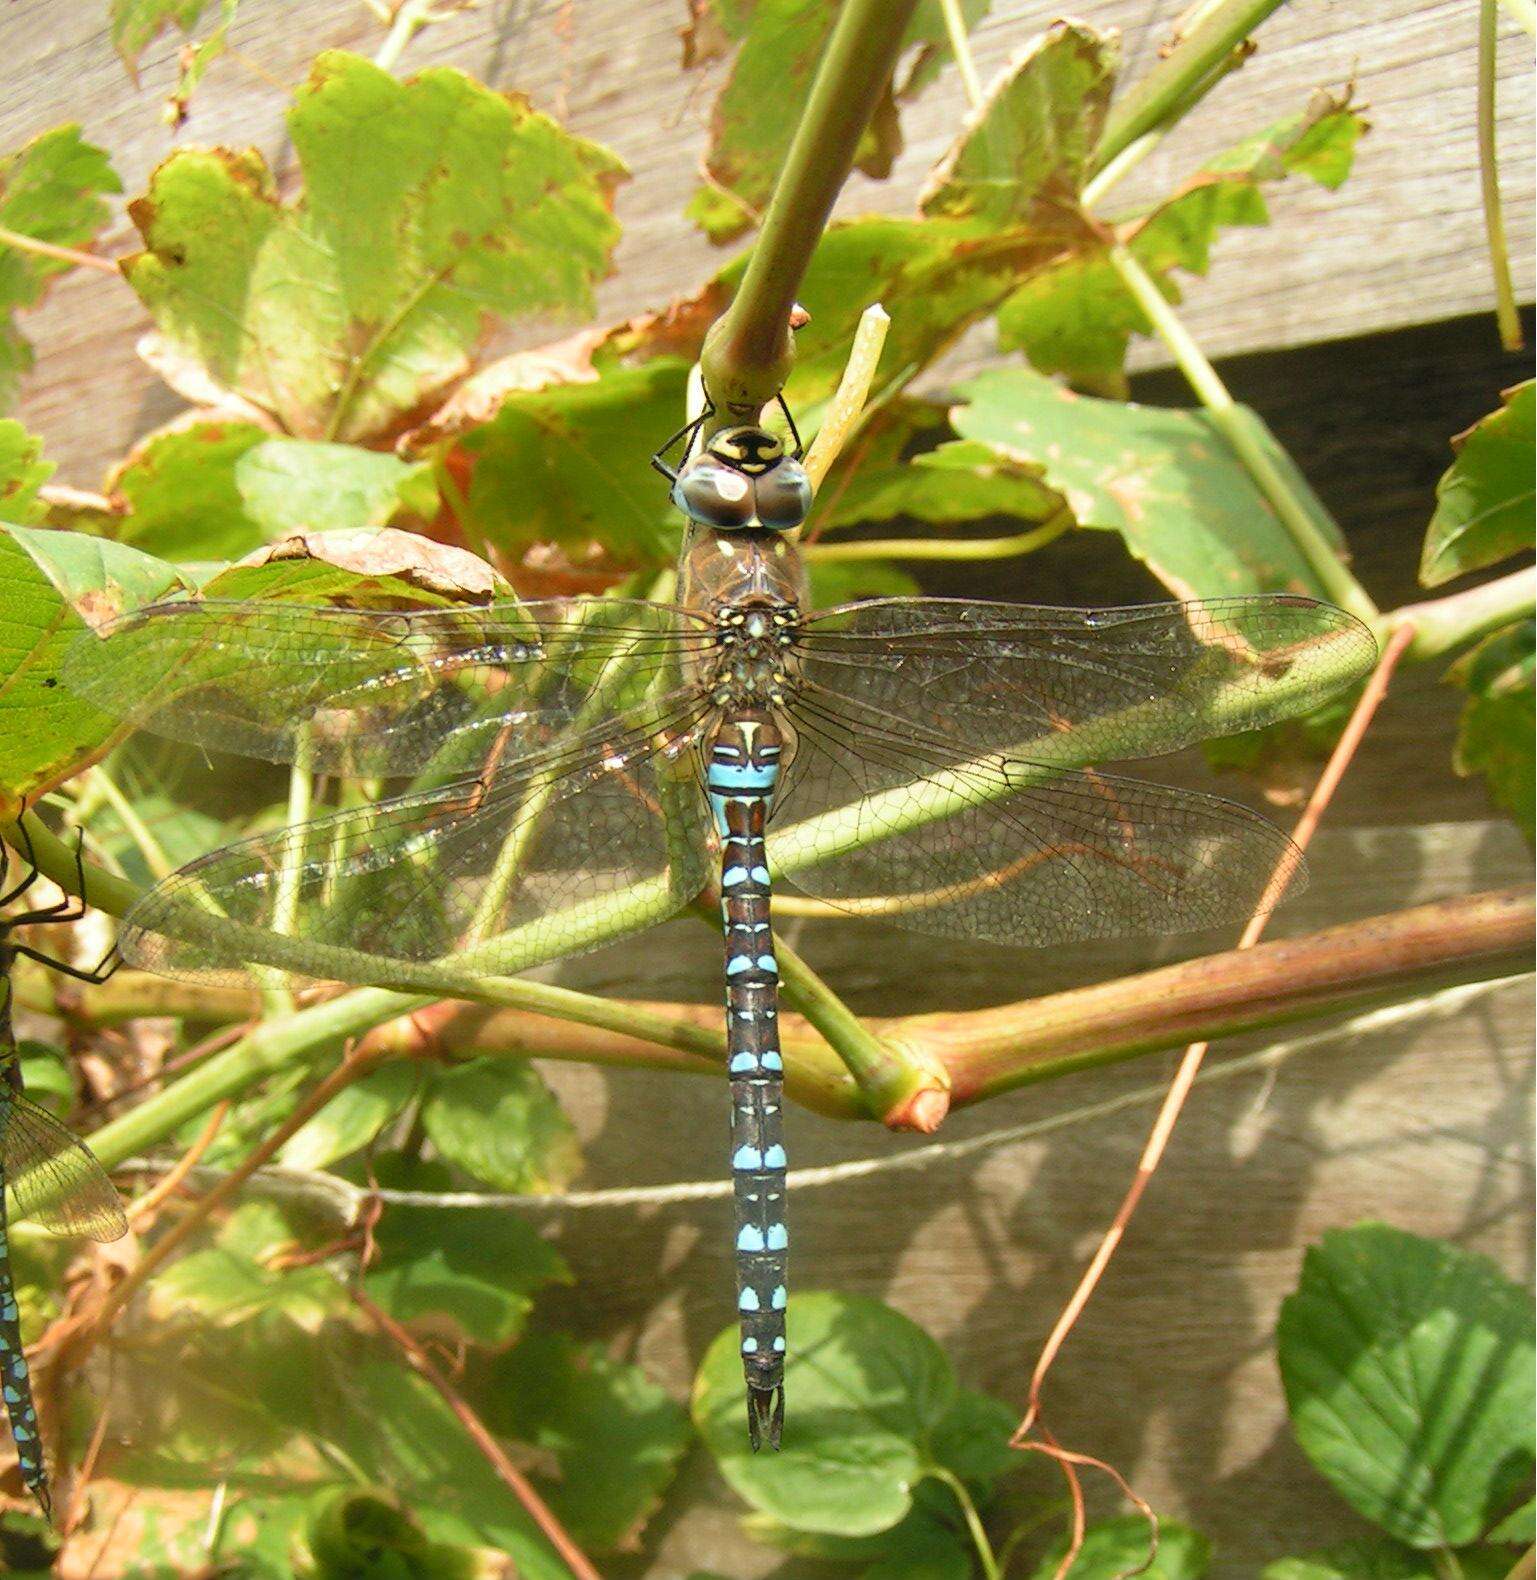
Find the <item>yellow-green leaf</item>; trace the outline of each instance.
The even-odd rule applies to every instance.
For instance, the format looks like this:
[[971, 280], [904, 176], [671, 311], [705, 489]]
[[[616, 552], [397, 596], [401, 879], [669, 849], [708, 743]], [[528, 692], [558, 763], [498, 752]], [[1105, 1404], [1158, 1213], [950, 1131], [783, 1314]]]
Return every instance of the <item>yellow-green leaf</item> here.
[[457, 70], [436, 67], [405, 83], [358, 57], [335, 51], [320, 55], [289, 116], [289, 131], [304, 179], [303, 195], [285, 204], [264, 161], [255, 152], [186, 148], [156, 170], [147, 193], [130, 207], [146, 248], [122, 265], [173, 357], [189, 359], [219, 384], [268, 413], [292, 436], [352, 441], [379, 434], [466, 371], [472, 351], [493, 318], [586, 310], [618, 236], [609, 205], [623, 166], [598, 145], [571, 136], [519, 99], [495, 93]]

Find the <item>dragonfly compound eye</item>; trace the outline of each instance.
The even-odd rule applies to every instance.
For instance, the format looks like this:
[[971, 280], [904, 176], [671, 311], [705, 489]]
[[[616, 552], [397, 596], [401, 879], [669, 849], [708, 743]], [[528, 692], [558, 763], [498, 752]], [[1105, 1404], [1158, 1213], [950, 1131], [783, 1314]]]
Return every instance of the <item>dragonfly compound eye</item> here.
[[757, 479], [755, 493], [758, 519], [763, 526], [779, 530], [788, 530], [802, 525], [810, 511], [813, 495], [810, 481], [801, 462], [784, 455], [772, 469]]
[[726, 531], [747, 526], [756, 518], [753, 481], [741, 471], [708, 452], [683, 469], [673, 486], [672, 500], [691, 520]]

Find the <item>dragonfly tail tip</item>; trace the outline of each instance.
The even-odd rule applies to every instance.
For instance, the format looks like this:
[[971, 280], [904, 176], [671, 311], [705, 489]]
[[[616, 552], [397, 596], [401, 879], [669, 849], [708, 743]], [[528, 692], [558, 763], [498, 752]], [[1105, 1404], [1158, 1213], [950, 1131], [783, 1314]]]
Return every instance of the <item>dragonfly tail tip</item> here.
[[750, 1444], [755, 1453], [765, 1445], [776, 1451], [780, 1448], [784, 1409], [784, 1390], [782, 1384], [767, 1389], [750, 1383], [747, 1388], [748, 1423]]

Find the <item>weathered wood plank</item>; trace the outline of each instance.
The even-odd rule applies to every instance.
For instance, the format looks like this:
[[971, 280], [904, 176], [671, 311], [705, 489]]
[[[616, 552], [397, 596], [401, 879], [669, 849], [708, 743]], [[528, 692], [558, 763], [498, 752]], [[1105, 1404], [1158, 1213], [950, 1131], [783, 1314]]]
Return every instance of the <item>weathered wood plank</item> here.
[[[1474, 14], [1458, 1], [1377, 0], [1347, 9], [1301, 0], [1265, 24], [1258, 56], [1217, 91], [1115, 195], [1112, 208], [1159, 191], [1240, 134], [1299, 108], [1316, 85], [1338, 85], [1355, 73], [1376, 125], [1347, 189], [1333, 196], [1296, 182], [1276, 200], [1276, 226], [1227, 238], [1210, 282], [1192, 282], [1186, 317], [1211, 355], [1296, 344], [1471, 312], [1491, 301], [1476, 180]], [[616, 275], [601, 292], [601, 311], [612, 318], [658, 303], [697, 284], [721, 259], [680, 218], [695, 178], [711, 96], [708, 78], [683, 79], [677, 63], [682, 0], [563, 0], [553, 3], [481, 7], [427, 31], [402, 64], [454, 63], [502, 87], [517, 89], [622, 154], [635, 175], [618, 202], [626, 231]], [[0, 147], [10, 149], [45, 127], [73, 117], [114, 152], [130, 196], [173, 143], [157, 112], [174, 74], [174, 46], [163, 42], [147, 55], [137, 93], [106, 43], [104, 2], [38, 0], [0, 10], [8, 93], [0, 111]], [[27, 322], [43, 360], [28, 382], [22, 415], [44, 434], [68, 481], [89, 486], [132, 437], [173, 413], [179, 405], [135, 359], [131, 343], [146, 323], [131, 295], [104, 276], [75, 275]], [[374, 48], [379, 36], [356, 0], [244, 0], [233, 37], [239, 57], [218, 62], [183, 138], [257, 146], [291, 174], [281, 123], [284, 94], [257, 71], [291, 83], [322, 47]], [[1533, 92], [1526, 41], [1514, 35], [1501, 42], [1500, 137], [1511, 251], [1523, 300], [1531, 296]], [[839, 211], [903, 210], [957, 122], [961, 98], [952, 71], [907, 113], [909, 145], [890, 182], [852, 181]], [[1104, 0], [1079, 8], [1088, 21], [1123, 26], [1133, 72], [1149, 61], [1177, 8]], [[999, 0], [974, 41], [982, 69], [994, 69], [1053, 14], [1019, 0]], [[978, 333], [963, 346], [957, 367], [989, 354], [991, 333]], [[1138, 349], [1139, 363], [1160, 360], [1156, 346]], [[126, 223], [114, 233], [117, 249], [131, 244]]]

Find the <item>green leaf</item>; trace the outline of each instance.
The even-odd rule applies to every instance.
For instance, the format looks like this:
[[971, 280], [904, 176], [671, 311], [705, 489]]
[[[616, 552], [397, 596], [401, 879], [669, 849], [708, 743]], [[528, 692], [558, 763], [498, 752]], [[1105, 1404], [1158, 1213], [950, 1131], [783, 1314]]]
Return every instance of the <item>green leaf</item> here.
[[[1443, 1580], [1452, 1571], [1434, 1555], [1413, 1550], [1385, 1536], [1373, 1536], [1337, 1544], [1299, 1557], [1281, 1559], [1266, 1566], [1260, 1580]], [[1456, 1553], [1457, 1572], [1463, 1580], [1505, 1580], [1517, 1555], [1508, 1549], [1472, 1548]]]
[[945, 409], [923, 401], [899, 399], [883, 409], [840, 457], [819, 490], [807, 528], [818, 537], [844, 526], [904, 518], [918, 518], [941, 527], [1010, 515], [1026, 523], [1045, 521], [1063, 506], [1061, 497], [1042, 483], [1043, 465], [1021, 462], [980, 442], [952, 438]]
[[498, 1189], [526, 1193], [547, 1193], [564, 1188], [580, 1168], [580, 1154], [570, 1122], [531, 1061], [487, 1056], [455, 1066], [435, 1076], [421, 1107], [423, 1127], [444, 1159]]
[[743, 1385], [736, 1327], [724, 1331], [713, 1343], [694, 1381], [693, 1417], [726, 1480], [756, 1508], [790, 1529], [855, 1537], [890, 1530], [912, 1510], [916, 1485], [957, 1448], [950, 1422], [959, 1408], [975, 1422], [975, 1407], [964, 1403], [944, 1353], [919, 1327], [876, 1300], [813, 1292], [790, 1301], [786, 1393], [793, 1403], [779, 1454], [752, 1454], [743, 1425]]
[[308, 1580], [357, 1580], [378, 1575], [383, 1580], [475, 1580], [479, 1568], [474, 1553], [431, 1541], [398, 1497], [379, 1491], [333, 1488], [317, 1497], [311, 1505], [305, 1533], [312, 1564]]
[[[1281, 120], [1211, 161], [1175, 194], [1143, 216], [1116, 230], [1170, 301], [1181, 299], [1171, 271], [1177, 268], [1202, 276], [1209, 269], [1212, 245], [1225, 227], [1267, 225], [1270, 216], [1261, 186], [1300, 173], [1333, 190], [1348, 176], [1356, 143], [1367, 124], [1347, 101], [1320, 93], [1304, 113]], [[1076, 385], [1110, 394], [1124, 394], [1124, 361], [1130, 336], [1153, 328], [1108, 261], [1103, 231], [1086, 233], [1080, 245], [1026, 282], [998, 311], [1000, 347], [1023, 350], [1037, 370], [1065, 373]]]
[[235, 467], [235, 481], [247, 512], [267, 538], [311, 530], [353, 530], [385, 526], [400, 513], [429, 518], [437, 508], [437, 489], [428, 463], [403, 461], [396, 456], [346, 445], [278, 438], [269, 440], [241, 455]]
[[[838, 10], [836, 0], [717, 0], [696, 9], [688, 34], [695, 51], [707, 27], [717, 28], [722, 38], [740, 45], [710, 115], [711, 144], [704, 162], [709, 181], [698, 188], [686, 212], [716, 244], [726, 243], [751, 229], [771, 194], [805, 103]], [[889, 84], [856, 155], [856, 169], [882, 179], [903, 144], [897, 124], [897, 101], [910, 98], [932, 78], [936, 53], [948, 40], [938, 0], [924, 0], [909, 23], [903, 47], [919, 45], [917, 57], [901, 82]], [[968, 28], [985, 16], [989, 0], [963, 0], [962, 11]]]
[[1537, 388], [1530, 380], [1502, 393], [1503, 406], [1451, 441], [1457, 458], [1437, 483], [1437, 506], [1428, 529], [1420, 567], [1420, 581], [1428, 587], [1438, 586], [1466, 572], [1481, 569], [1534, 546], [1534, 464], [1537, 460], [1537, 446], [1534, 442], [1534, 405], [1537, 401]]
[[580, 1346], [564, 1335], [532, 1332], [490, 1367], [485, 1394], [493, 1403], [487, 1418], [494, 1429], [555, 1458], [557, 1478], [542, 1478], [541, 1493], [580, 1546], [604, 1552], [631, 1550], [674, 1476], [692, 1438], [684, 1411], [637, 1367], [615, 1361], [596, 1346]]
[[[1159, 1520], [1156, 1556], [1147, 1564], [1151, 1548], [1151, 1527], [1142, 1516], [1123, 1516], [1095, 1524], [1086, 1531], [1083, 1546], [1068, 1573], [1069, 1580], [1114, 1580], [1134, 1572], [1143, 1580], [1199, 1580], [1210, 1563], [1210, 1544], [1203, 1536], [1178, 1522]], [[1051, 1580], [1069, 1545], [1064, 1537], [1041, 1559], [1033, 1573], [1033, 1580]]]
[[194, 1315], [222, 1327], [235, 1326], [263, 1314], [279, 1314], [306, 1332], [316, 1333], [328, 1318], [347, 1308], [346, 1294], [334, 1276], [319, 1266], [277, 1271], [237, 1251], [222, 1247], [211, 1247], [180, 1257], [154, 1279], [151, 1288], [150, 1311], [159, 1320], [184, 1320]]
[[1299, 1289], [1283, 1303], [1278, 1330], [1278, 1358], [1294, 1431], [1312, 1463], [1361, 1514], [1412, 1547], [1456, 1546], [1475, 1541], [1516, 1504], [1531, 1482], [1533, 1463], [1534, 1320], [1531, 1299], [1484, 1258], [1377, 1223], [1331, 1232], [1306, 1252]]
[[121, 722], [73, 695], [57, 679], [65, 653], [87, 627], [78, 609], [88, 609], [93, 619], [109, 617], [181, 587], [174, 569], [131, 548], [73, 533], [0, 526], [0, 810], [36, 796], [96, 759], [122, 730]]
[[42, 518], [44, 508], [38, 498], [39, 491], [55, 471], [53, 464], [42, 459], [42, 442], [11, 418], [0, 421], [0, 521], [20, 525], [32, 524]]
[[[1026, 465], [1042, 468], [1042, 482], [1064, 496], [1079, 525], [1119, 531], [1129, 547], [1179, 597], [1211, 597], [1277, 591], [1322, 595], [1324, 591], [1288, 531], [1204, 411], [1157, 408], [1079, 396], [1026, 369], [1001, 369], [980, 376], [961, 388], [969, 403], [951, 412], [956, 431]], [[1342, 543], [1337, 528], [1257, 414], [1236, 408], [1260, 445], [1289, 478], [1329, 542]]]
[[333, 51], [320, 55], [288, 118], [289, 131], [304, 179], [304, 195], [290, 206], [280, 201], [273, 175], [255, 152], [189, 148], [175, 153], [156, 170], [146, 195], [130, 206], [147, 248], [122, 264], [128, 279], [156, 320], [164, 349], [272, 416], [294, 436], [351, 441], [379, 434], [463, 373], [491, 315], [504, 317], [587, 309], [618, 234], [608, 206], [622, 166], [599, 146], [569, 136], [521, 100], [496, 94], [456, 70], [434, 67], [406, 84], [358, 57]]
[[983, 106], [935, 171], [920, 204], [927, 217], [971, 221], [984, 233], [1026, 227], [1065, 246], [1086, 244], [1093, 232], [1077, 201], [1089, 162], [1101, 135], [1115, 77], [1118, 49], [1115, 38], [1074, 22], [1057, 22], [1013, 60], [992, 86]]
[[1454, 665], [1448, 677], [1470, 694], [1460, 720], [1453, 765], [1460, 775], [1483, 774], [1494, 802], [1516, 820], [1530, 844], [1537, 840], [1537, 793], [1534, 789], [1534, 731], [1537, 672], [1537, 625], [1529, 618], [1484, 639]]
[[915, 1528], [910, 1535], [901, 1535], [902, 1528], [892, 1534], [894, 1547], [862, 1574], [861, 1580], [969, 1580], [974, 1573], [973, 1563], [974, 1549], [959, 1532], [928, 1527]]
[[[504, 1346], [519, 1334], [537, 1291], [546, 1284], [571, 1280], [565, 1261], [528, 1223], [508, 1212], [494, 1209], [434, 1209], [391, 1205], [376, 1232], [380, 1258], [363, 1283], [368, 1296], [398, 1320], [416, 1330], [444, 1335], [449, 1342]], [[419, 1164], [408, 1171], [391, 1167], [391, 1159], [379, 1158], [376, 1167], [382, 1184], [438, 1192], [453, 1188], [449, 1169], [439, 1164]]]
[[605, 361], [569, 382], [551, 382], [537, 389], [510, 389], [500, 400], [495, 416], [458, 437], [455, 459], [464, 458], [471, 476], [458, 514], [470, 541], [485, 541], [515, 560], [532, 544], [552, 543], [583, 552], [596, 541], [620, 567], [662, 565], [675, 557], [681, 540], [678, 513], [669, 504], [666, 488], [650, 465], [651, 454], [681, 424], [688, 363], [668, 356], [635, 369]]
[[[0, 160], [0, 227], [50, 245], [78, 249], [86, 246], [108, 220], [109, 210], [101, 195], [122, 190], [105, 152], [82, 139], [78, 125], [68, 124], [39, 134], [17, 153]], [[14, 324], [14, 311], [37, 304], [50, 279], [74, 266], [68, 261], [0, 245], [0, 410], [14, 400], [20, 375], [33, 365], [33, 351]]]
[[107, 479], [107, 493], [122, 504], [124, 514], [103, 524], [109, 535], [163, 558], [181, 561], [232, 559], [247, 553], [264, 542], [262, 530], [251, 516], [236, 481], [236, 468], [242, 457], [267, 441], [270, 435], [258, 425], [220, 417], [200, 417], [146, 437]]
[[281, 1166], [298, 1169], [320, 1169], [369, 1145], [389, 1122], [398, 1115], [418, 1083], [418, 1071], [409, 1061], [398, 1060], [379, 1067], [345, 1088], [285, 1143], [275, 1159]]
[[129, 66], [134, 65], [142, 52], [164, 28], [174, 25], [184, 34], [190, 34], [210, 0], [111, 0], [110, 22], [112, 43]]

